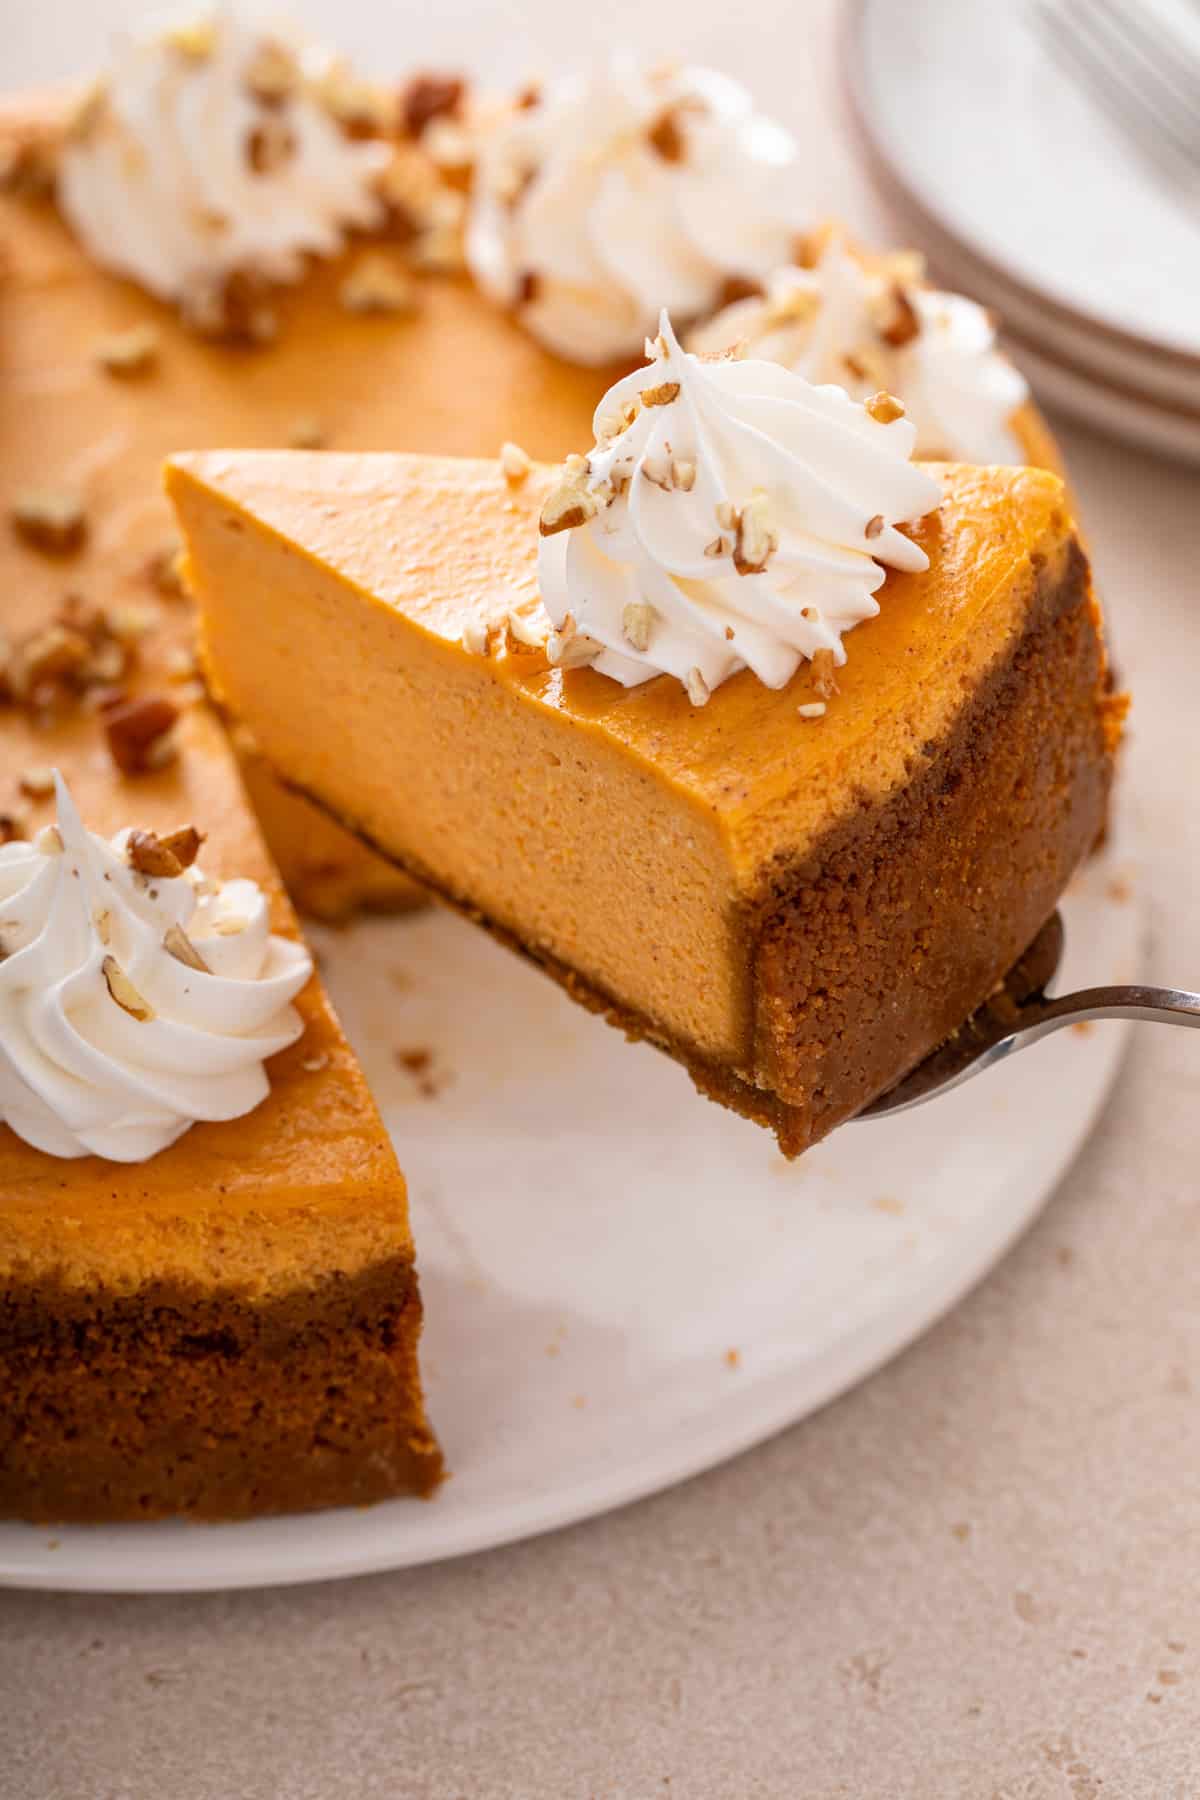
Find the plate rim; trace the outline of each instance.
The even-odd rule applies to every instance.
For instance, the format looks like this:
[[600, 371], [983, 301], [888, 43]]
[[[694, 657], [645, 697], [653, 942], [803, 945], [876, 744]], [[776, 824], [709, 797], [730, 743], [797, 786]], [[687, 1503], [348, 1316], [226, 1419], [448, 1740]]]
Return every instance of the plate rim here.
[[[1120, 1069], [1133, 1029], [1132, 1020], [1108, 1024], [1104, 1060], [1088, 1101], [1054, 1145], [1039, 1174], [1026, 1175], [1014, 1204], [988, 1216], [986, 1225], [926, 1262], [896, 1302], [857, 1320], [830, 1340], [816, 1365], [798, 1364], [763, 1371], [755, 1386], [682, 1422], [651, 1451], [601, 1474], [585, 1473], [547, 1498], [535, 1494], [509, 1499], [493, 1509], [447, 1517], [448, 1528], [427, 1538], [387, 1542], [391, 1512], [419, 1504], [405, 1497], [360, 1510], [342, 1509], [215, 1524], [175, 1520], [91, 1527], [0, 1521], [0, 1588], [57, 1592], [126, 1593], [228, 1592], [304, 1585], [430, 1565], [496, 1549], [600, 1517], [717, 1468], [813, 1415], [875, 1373], [921, 1338], [991, 1273], [1050, 1201], [1088, 1139]], [[171, 1535], [213, 1534], [201, 1560], [184, 1555], [171, 1573], [109, 1572], [85, 1542], [89, 1532]], [[1126, 946], [1139, 967], [1145, 952], [1145, 899], [1138, 882], [1127, 906]], [[1120, 828], [1106, 857], [1138, 867], [1137, 834]], [[282, 1526], [286, 1540], [259, 1557], [254, 1540]], [[353, 1527], [363, 1517], [384, 1528], [363, 1538]], [[326, 1522], [316, 1543], [304, 1534], [307, 1524]], [[29, 1541], [16, 1552], [4, 1545], [6, 1536]], [[75, 1549], [63, 1558], [60, 1540], [69, 1535]], [[869, 1131], [887, 1127], [870, 1120], [853, 1128]], [[239, 1534], [228, 1550], [221, 1540], [229, 1533]]]
[[1027, 302], [1053, 315], [1064, 329], [1086, 333], [1130, 354], [1146, 357], [1170, 370], [1200, 377], [1200, 354], [1124, 328], [1066, 300], [1056, 290], [1037, 287], [979, 245], [972, 235], [958, 230], [931, 207], [928, 197], [918, 193], [898, 168], [870, 124], [870, 102], [863, 58], [854, 54], [861, 49], [869, 15], [876, 9], [877, 0], [845, 0], [837, 34], [836, 63], [846, 111], [856, 140], [874, 179], [885, 193], [911, 210], [924, 229], [931, 229], [966, 252], [987, 276]]

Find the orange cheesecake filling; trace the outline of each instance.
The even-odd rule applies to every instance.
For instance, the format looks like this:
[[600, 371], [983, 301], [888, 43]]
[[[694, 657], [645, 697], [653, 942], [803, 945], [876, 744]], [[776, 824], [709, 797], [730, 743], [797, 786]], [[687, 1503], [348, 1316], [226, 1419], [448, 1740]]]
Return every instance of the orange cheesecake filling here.
[[[513, 494], [494, 465], [422, 457], [261, 455], [179, 457], [167, 473], [203, 608], [206, 659], [222, 703], [251, 723], [269, 761], [344, 821], [522, 944], [694, 1054], [763, 1078], [753, 1038], [758, 1001], [747, 920], [780, 867], [801, 862], [840, 821], [901, 791], [924, 754], [943, 741], [990, 673], [1016, 651], [1038, 594], [1064, 576], [1077, 551], [1060, 480], [1047, 472], [940, 467], [944, 505], [912, 530], [931, 558], [924, 574], [888, 574], [879, 616], [854, 630], [825, 717], [805, 720], [797, 709], [818, 698], [810, 664], [778, 692], [741, 673], [698, 710], [671, 679], [627, 690], [589, 670], [558, 670], [504, 629], [506, 613], [533, 614], [538, 511], [550, 474], [539, 469]], [[468, 648], [490, 629], [489, 653]]]

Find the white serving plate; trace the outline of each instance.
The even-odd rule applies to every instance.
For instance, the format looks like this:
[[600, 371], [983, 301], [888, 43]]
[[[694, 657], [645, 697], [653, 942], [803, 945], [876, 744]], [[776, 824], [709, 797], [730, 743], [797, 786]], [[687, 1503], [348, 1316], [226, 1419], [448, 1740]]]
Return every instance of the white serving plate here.
[[[0, 1523], [0, 1582], [29, 1587], [122, 1591], [174, 1591], [303, 1582], [417, 1564], [496, 1546], [595, 1515], [714, 1466], [825, 1404], [901, 1350], [984, 1275], [1040, 1210], [1091, 1127], [1111, 1083], [1129, 1026], [1065, 1032], [943, 1100], [895, 1120], [847, 1126], [794, 1165], [784, 1162], [765, 1133], [697, 1096], [681, 1069], [571, 1004], [551, 983], [454, 917], [436, 910], [408, 920], [375, 920], [319, 937], [328, 977], [409, 1174], [427, 1315], [425, 1358], [430, 1404], [454, 1474], [437, 1499], [220, 1526], [165, 1524], [47, 1529]], [[1112, 848], [1080, 878], [1067, 902], [1066, 984], [1132, 980], [1141, 936], [1127, 856]], [[430, 1048], [436, 1098], [423, 1097], [396, 1053]]]
[[[1033, 0], [1007, 6], [962, 5], [960, 0], [915, 0], [901, 8], [882, 0], [850, 0], [843, 40], [843, 66], [851, 109], [876, 175], [896, 212], [901, 231], [928, 250], [938, 277], [996, 308], [1015, 335], [1017, 352], [1044, 396], [1093, 424], [1170, 455], [1200, 460], [1200, 214], [1133, 153], [1108, 121], [1048, 57], [1033, 24]], [[1158, 11], [1173, 30], [1192, 35], [1200, 54], [1200, 14], [1188, 0], [1145, 0], [1148, 18]]]

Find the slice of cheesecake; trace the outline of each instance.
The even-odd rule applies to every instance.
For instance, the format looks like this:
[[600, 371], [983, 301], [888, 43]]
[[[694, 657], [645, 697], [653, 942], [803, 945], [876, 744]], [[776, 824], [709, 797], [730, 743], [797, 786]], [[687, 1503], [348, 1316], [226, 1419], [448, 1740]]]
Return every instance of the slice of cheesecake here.
[[552, 477], [539, 469], [513, 494], [495, 463], [419, 457], [258, 452], [177, 457], [167, 473], [203, 615], [204, 648], [214, 690], [285, 780], [552, 973], [579, 1000], [676, 1055], [705, 1093], [774, 1128], [786, 1153], [798, 1153], [883, 1090], [979, 1005], [1042, 924], [1103, 826], [1120, 711], [1110, 702], [1100, 618], [1059, 479], [1045, 472], [944, 466], [944, 502], [909, 531], [929, 560], [925, 572], [889, 572], [877, 616], [856, 627], [836, 695], [819, 658], [774, 690], [744, 669], [698, 707], [679, 683], [662, 677], [627, 689], [590, 668], [553, 667], [536, 645], [538, 514]]
[[[305, 1025], [299, 1041], [268, 1062], [269, 1095], [244, 1117], [195, 1125], [169, 1147], [139, 1163], [46, 1153], [0, 1125], [0, 1516], [86, 1521], [139, 1519], [171, 1514], [218, 1518], [351, 1504], [434, 1488], [442, 1463], [425, 1415], [417, 1363], [421, 1310], [404, 1180], [362, 1074], [316, 976], [295, 1002]], [[270, 898], [274, 930], [295, 937], [295, 920], [250, 812], [225, 735], [207, 708], [193, 708], [182, 722], [179, 754], [168, 766], [127, 779], [116, 776], [82, 717], [48, 734], [85, 823], [104, 837], [131, 825], [161, 834], [190, 823], [206, 834], [201, 860], [207, 877], [253, 879]], [[42, 796], [47, 779], [33, 763], [47, 737], [12, 709], [0, 716], [0, 747], [7, 765]], [[29, 833], [53, 817], [49, 796], [30, 801]], [[0, 1103], [6, 1052], [13, 1044], [0, 1036]], [[18, 1019], [8, 1002], [5, 1018], [16, 1039]]]

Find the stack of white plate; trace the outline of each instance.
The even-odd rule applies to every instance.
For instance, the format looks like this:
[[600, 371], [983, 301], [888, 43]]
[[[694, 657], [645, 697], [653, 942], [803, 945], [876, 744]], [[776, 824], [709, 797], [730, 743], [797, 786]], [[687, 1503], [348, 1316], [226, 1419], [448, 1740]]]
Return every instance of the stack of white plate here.
[[[851, 108], [873, 173], [896, 215], [898, 232], [926, 251], [935, 277], [997, 309], [1010, 347], [1043, 398], [1106, 431], [1163, 453], [1200, 463], [1200, 0], [848, 0], [842, 58]], [[1190, 180], [1186, 144], [1157, 146], [1145, 115], [1121, 116], [1128, 81], [1153, 96], [1165, 61], [1173, 72], [1184, 120], [1191, 94], [1196, 163]], [[1132, 19], [1124, 63], [1119, 52], [1097, 81], [1094, 29], [1117, 43]], [[1149, 69], [1138, 59], [1148, 31], [1156, 49]]]

